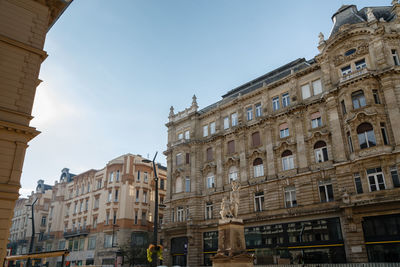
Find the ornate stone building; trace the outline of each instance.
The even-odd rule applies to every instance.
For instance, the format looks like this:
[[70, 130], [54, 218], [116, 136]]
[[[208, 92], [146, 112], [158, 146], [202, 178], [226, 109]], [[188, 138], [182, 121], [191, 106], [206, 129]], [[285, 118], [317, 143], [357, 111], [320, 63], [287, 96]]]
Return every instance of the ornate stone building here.
[[[154, 208], [154, 177], [152, 164], [143, 162], [144, 158], [139, 155], [126, 154], [112, 160], [101, 170], [92, 169], [78, 175], [70, 174], [68, 169], [63, 169], [60, 179], [52, 187], [45, 185], [40, 180], [37, 190], [27, 199], [18, 200], [18, 203], [30, 204], [36, 198], [40, 199], [35, 206], [35, 219], [36, 233], [34, 251], [48, 251], [62, 249], [69, 249], [72, 253], [65, 259], [71, 262], [71, 266], [80, 265], [114, 265], [118, 250], [125, 245], [143, 245], [143, 239], [148, 238], [147, 232], [152, 232]], [[31, 232], [30, 220], [25, 219], [30, 215], [30, 209], [21, 204], [16, 206], [13, 221], [13, 226], [10, 231], [10, 247], [14, 247], [14, 253], [28, 251]], [[157, 172], [159, 179], [159, 198], [161, 205], [166, 195], [166, 168], [157, 163]], [[48, 259], [51, 267], [61, 263], [61, 259]], [[164, 208], [162, 204], [158, 214], [162, 222]]]
[[35, 128], [30, 126], [31, 114], [36, 88], [41, 82], [38, 78], [41, 63], [46, 59], [47, 54], [43, 49], [47, 32], [73, 0], [0, 0], [0, 149], [1, 153], [0, 182], [0, 235], [0, 266], [2, 266], [6, 250], [7, 240], [15, 203], [19, 196], [20, 179], [27, 143], [39, 133]]
[[400, 261], [400, 183], [398, 174], [400, 139], [400, 67], [400, 4], [392, 0], [392, 6], [364, 8], [359, 11], [355, 5], [342, 6], [333, 16], [333, 28], [328, 39], [319, 34], [319, 54], [310, 60], [298, 59], [253, 80], [226, 93], [219, 102], [199, 110], [194, 96], [191, 107], [175, 114], [172, 106], [169, 117], [167, 151], [168, 180], [165, 221], [162, 230], [164, 248], [165, 263], [195, 266], [210, 265], [210, 257], [216, 253], [218, 246], [217, 229], [221, 200], [229, 195], [232, 179], [241, 182], [239, 217], [245, 221], [246, 248], [256, 254], [258, 264], [277, 263], [365, 262]]

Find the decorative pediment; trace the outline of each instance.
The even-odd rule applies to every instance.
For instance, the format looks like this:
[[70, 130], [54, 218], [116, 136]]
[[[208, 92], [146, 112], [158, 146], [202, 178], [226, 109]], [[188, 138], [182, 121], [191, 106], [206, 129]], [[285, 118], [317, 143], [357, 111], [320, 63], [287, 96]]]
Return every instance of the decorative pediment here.
[[352, 125], [357, 124], [358, 124], [365, 121], [365, 120], [369, 119], [373, 116], [378, 115], [376, 114], [378, 113], [374, 112], [369, 113], [368, 111], [364, 110], [357, 113], [351, 118], [349, 118], [346, 122]]
[[296, 147], [296, 143], [295, 142], [291, 142], [288, 140], [287, 140], [280, 142], [276, 147], [275, 145], [274, 150], [278, 150], [282, 151], [293, 148], [294, 147]]
[[181, 176], [184, 172], [183, 168], [176, 168], [174, 172], [172, 173], [173, 177], [177, 177]]
[[240, 158], [237, 156], [231, 156], [229, 157], [228, 157], [224, 163], [224, 165], [225, 167], [238, 166], [240, 161]]
[[355, 51], [349, 55], [345, 55], [345, 53], [342, 53], [335, 56], [334, 56], [333, 60], [335, 67], [336, 67], [344, 63], [352, 60], [368, 53], [369, 51], [369, 44], [366, 42], [359, 42], [355, 46], [354, 42], [349, 42], [349, 43], [343, 46], [341, 50], [343, 49], [346, 50], [345, 52], [349, 49], [351, 50], [352, 48], [356, 50]]
[[330, 136], [330, 132], [329, 132], [326, 130], [318, 130], [313, 132], [309, 138], [305, 139], [306, 142], [318, 140], [322, 140], [321, 139], [325, 140]]
[[211, 172], [215, 172], [216, 170], [216, 164], [213, 162], [208, 162], [210, 163], [206, 163], [203, 167], [203, 170], [202, 170], [204, 174]]
[[251, 159], [260, 158], [258, 157], [263, 158], [265, 153], [263, 153], [265, 152], [259, 149], [254, 149], [249, 153], [248, 158], [249, 159]]

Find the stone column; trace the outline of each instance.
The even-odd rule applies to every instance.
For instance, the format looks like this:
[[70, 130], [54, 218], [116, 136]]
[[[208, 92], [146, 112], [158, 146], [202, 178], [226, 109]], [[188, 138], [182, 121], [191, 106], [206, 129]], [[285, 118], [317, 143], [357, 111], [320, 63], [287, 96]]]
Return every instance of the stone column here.
[[394, 79], [394, 77], [389, 75], [382, 77], [382, 89], [384, 96], [386, 104], [388, 114], [394, 138], [395, 149], [399, 151], [400, 139], [400, 131], [397, 130], [400, 129], [400, 121], [399, 102], [396, 93], [400, 95], [400, 85], [398, 85], [398, 79]]
[[337, 100], [336, 96], [331, 95], [327, 98], [326, 102], [327, 110], [326, 109], [327, 115], [327, 126], [329, 127], [329, 131], [333, 134], [331, 135], [332, 141], [331, 145], [332, 149], [333, 160], [336, 162], [341, 162], [346, 161], [346, 156], [344, 143], [345, 145], [346, 141], [343, 137], [342, 129], [341, 124], [339, 118]]

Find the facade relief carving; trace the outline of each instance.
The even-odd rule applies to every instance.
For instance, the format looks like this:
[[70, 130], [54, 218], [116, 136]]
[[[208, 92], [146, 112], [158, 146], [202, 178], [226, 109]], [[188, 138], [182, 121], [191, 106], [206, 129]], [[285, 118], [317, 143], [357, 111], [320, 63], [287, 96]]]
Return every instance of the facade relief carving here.
[[[335, 68], [342, 64], [350, 61], [358, 57], [369, 53], [369, 44], [366, 42], [360, 43], [355, 45], [354, 42], [352, 42], [343, 47], [345, 51], [342, 53], [338, 55], [334, 56], [333, 60]], [[344, 52], [348, 51], [345, 49], [350, 49], [356, 46], [356, 51], [350, 55], [345, 57]]]

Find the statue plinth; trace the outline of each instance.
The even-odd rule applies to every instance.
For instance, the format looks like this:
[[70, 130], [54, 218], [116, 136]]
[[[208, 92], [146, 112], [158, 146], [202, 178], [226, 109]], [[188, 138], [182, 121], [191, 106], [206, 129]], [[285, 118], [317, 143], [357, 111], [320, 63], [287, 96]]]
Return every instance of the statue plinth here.
[[213, 267], [253, 267], [253, 256], [246, 253], [246, 250], [244, 234], [244, 225], [242, 219], [232, 218], [225, 218], [220, 220], [219, 219], [218, 232], [218, 251], [216, 255], [211, 258], [213, 263]]

